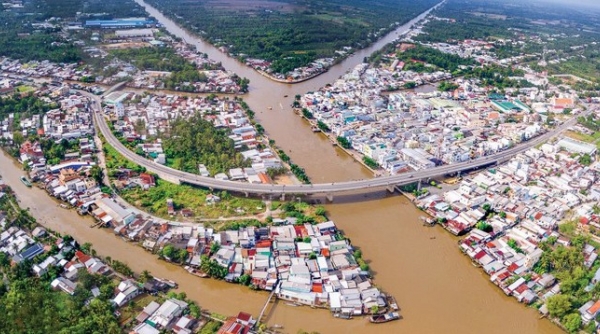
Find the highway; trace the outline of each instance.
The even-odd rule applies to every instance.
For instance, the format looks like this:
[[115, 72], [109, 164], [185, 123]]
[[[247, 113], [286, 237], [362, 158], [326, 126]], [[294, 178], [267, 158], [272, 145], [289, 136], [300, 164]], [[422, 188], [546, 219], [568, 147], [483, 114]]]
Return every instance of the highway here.
[[176, 170], [147, 159], [136, 154], [123, 145], [110, 130], [102, 113], [100, 97], [84, 91], [79, 92], [93, 99], [94, 119], [98, 128], [105, 138], [107, 142], [128, 159], [144, 167], [150, 172], [155, 173], [163, 179], [196, 185], [217, 190], [224, 190], [248, 194], [272, 195], [293, 194], [303, 195], [322, 194], [330, 195], [335, 193], [377, 189], [404, 185], [448, 174], [455, 173], [504, 161], [514, 156], [546, 141], [577, 123], [576, 116], [572, 118], [555, 128], [537, 137], [496, 154], [461, 163], [445, 165], [433, 168], [395, 175], [362, 180], [320, 184], [283, 185], [255, 184], [232, 181], [224, 181]]

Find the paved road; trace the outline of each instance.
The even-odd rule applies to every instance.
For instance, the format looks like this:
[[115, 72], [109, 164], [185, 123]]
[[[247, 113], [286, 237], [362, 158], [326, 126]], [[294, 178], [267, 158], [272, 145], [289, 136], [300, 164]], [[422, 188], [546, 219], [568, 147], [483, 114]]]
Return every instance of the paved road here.
[[254, 184], [231, 181], [224, 181], [180, 171], [154, 162], [138, 155], [127, 148], [112, 134], [101, 112], [101, 99], [97, 96], [83, 91], [79, 92], [93, 98], [94, 120], [109, 144], [115, 148], [128, 159], [144, 167], [149, 171], [157, 174], [162, 178], [200, 186], [212, 189], [225, 190], [250, 194], [268, 194], [272, 195], [293, 194], [330, 194], [342, 192], [378, 189], [392, 186], [409, 184], [421, 180], [467, 170], [492, 164], [498, 161], [504, 161], [530, 148], [538, 145], [559, 134], [573, 125], [577, 122], [576, 116], [553, 129], [524, 143], [519, 144], [512, 148], [493, 155], [466, 162], [440, 166], [434, 168], [391, 176], [385, 176], [371, 179], [323, 184], [279, 185]]

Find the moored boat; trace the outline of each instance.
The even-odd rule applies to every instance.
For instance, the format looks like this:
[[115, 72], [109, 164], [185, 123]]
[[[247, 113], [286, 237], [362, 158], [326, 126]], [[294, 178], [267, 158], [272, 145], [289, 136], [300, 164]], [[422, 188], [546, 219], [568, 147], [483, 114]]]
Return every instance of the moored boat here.
[[383, 323], [391, 321], [398, 320], [400, 317], [398, 312], [389, 312], [389, 313], [378, 315], [374, 315], [370, 316], [369, 321], [372, 323]]
[[20, 179], [22, 183], [28, 187], [32, 187], [32, 185], [29, 181], [25, 176], [21, 176], [21, 178]]
[[186, 266], [183, 268], [191, 274], [202, 278], [208, 278], [209, 276], [209, 275], [199, 270], [197, 270], [189, 266]]

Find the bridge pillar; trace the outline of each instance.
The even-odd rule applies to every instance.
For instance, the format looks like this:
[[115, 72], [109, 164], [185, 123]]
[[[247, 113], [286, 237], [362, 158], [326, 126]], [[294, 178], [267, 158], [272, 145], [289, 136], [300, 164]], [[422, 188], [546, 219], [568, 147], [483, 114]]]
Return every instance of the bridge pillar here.
[[281, 201], [285, 201], [285, 193], [282, 193], [280, 199]]
[[423, 180], [419, 179], [417, 187], [417, 190], [420, 191], [422, 186], [422, 181]]
[[394, 193], [396, 189], [395, 185], [388, 185], [386, 188], [389, 193]]
[[248, 192], [244, 192], [245, 197], [248, 198], [249, 197], [249, 193]]
[[332, 202], [333, 202], [334, 198], [332, 193], [327, 193], [326, 196], [327, 201]]

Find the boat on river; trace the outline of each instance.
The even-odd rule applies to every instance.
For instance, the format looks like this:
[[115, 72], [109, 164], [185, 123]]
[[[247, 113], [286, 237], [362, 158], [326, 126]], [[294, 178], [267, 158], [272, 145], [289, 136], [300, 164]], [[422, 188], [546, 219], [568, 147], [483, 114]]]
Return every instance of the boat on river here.
[[202, 278], [208, 278], [209, 276], [209, 275], [199, 270], [197, 270], [189, 266], [186, 266], [183, 268], [191, 274]]
[[20, 179], [22, 183], [28, 187], [32, 187], [31, 181], [30, 183], [25, 176], [21, 176]]
[[398, 312], [392, 312], [388, 313], [379, 315], [373, 315], [369, 317], [369, 321], [372, 323], [383, 323], [398, 320], [400, 317]]

